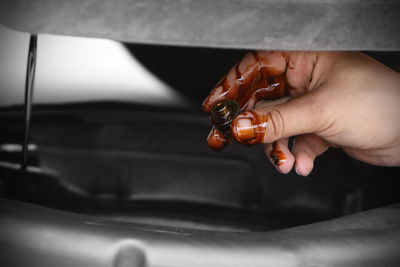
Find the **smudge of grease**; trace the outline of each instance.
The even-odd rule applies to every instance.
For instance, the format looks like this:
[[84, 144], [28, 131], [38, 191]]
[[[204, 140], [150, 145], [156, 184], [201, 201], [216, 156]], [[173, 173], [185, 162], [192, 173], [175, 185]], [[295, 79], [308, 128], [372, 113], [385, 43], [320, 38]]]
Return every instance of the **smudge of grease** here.
[[[233, 135], [238, 142], [242, 144], [248, 145], [252, 145], [260, 143], [263, 143], [264, 137], [266, 133], [268, 124], [271, 119], [271, 117], [269, 113], [264, 114], [260, 114], [254, 111], [254, 110], [250, 110], [242, 113], [233, 121], [232, 128]], [[254, 137], [250, 139], [244, 140], [241, 139], [238, 130], [237, 124], [239, 119], [245, 119], [245, 118], [250, 120], [254, 130]]]
[[273, 142], [273, 147], [270, 156], [273, 162], [276, 166], [280, 166], [283, 165], [284, 162], [286, 162], [286, 157], [285, 155], [280, 148], [277, 142]]
[[[288, 91], [285, 72], [281, 75], [275, 76], [271, 75], [280, 72], [276, 69], [269, 66], [271, 63], [268, 59], [260, 57], [256, 51], [251, 52], [255, 59], [255, 63], [251, 65], [242, 73], [240, 72], [239, 67], [240, 63], [238, 63], [234, 66], [235, 78], [233, 82], [237, 88], [236, 90], [231, 90], [232, 85], [228, 81], [227, 75], [219, 81], [215, 88], [220, 87], [222, 88], [222, 94], [229, 98], [231, 98], [234, 93], [235, 95], [234, 99], [239, 103], [241, 112], [247, 109], [252, 109], [254, 106], [257, 100], [262, 99], [271, 100], [280, 98], [287, 95]], [[229, 140], [218, 131], [214, 127], [207, 139], [209, 147], [216, 151], [218, 151], [230, 143], [231, 139]], [[266, 118], [261, 118], [257, 113], [253, 113], [254, 124], [257, 132], [257, 137], [244, 143], [251, 145], [257, 143], [261, 143], [265, 133], [265, 123], [269, 120]], [[209, 111], [213, 108], [210, 103], [210, 96], [203, 103], [204, 110]], [[283, 52], [282, 55], [287, 61], [287, 54]]]

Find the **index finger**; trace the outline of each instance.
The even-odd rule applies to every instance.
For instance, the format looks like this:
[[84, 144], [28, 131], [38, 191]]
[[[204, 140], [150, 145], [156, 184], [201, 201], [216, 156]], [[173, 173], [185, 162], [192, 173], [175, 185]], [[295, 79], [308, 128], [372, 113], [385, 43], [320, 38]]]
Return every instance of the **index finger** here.
[[[269, 94], [277, 94], [277, 91], [275, 87], [270, 87], [275, 83], [268, 78], [272, 77], [281, 76], [285, 74], [287, 63], [287, 56], [284, 52], [276, 51], [253, 51], [246, 54], [239, 63], [235, 64], [214, 88], [203, 103], [203, 110], [209, 113], [216, 103], [225, 100], [236, 100], [239, 104], [242, 110], [249, 108], [247, 104], [259, 89], [265, 89], [262, 95], [264, 97]], [[284, 85], [279, 83], [278, 85], [281, 85], [283, 90]], [[277, 95], [278, 98], [284, 95]]]

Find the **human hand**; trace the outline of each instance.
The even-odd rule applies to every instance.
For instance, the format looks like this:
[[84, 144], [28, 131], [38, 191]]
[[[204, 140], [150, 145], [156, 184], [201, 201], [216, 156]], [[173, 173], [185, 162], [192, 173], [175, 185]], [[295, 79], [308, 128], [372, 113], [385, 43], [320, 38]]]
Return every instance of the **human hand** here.
[[[261, 143], [265, 144], [265, 152], [280, 172], [288, 173], [294, 165], [297, 173], [306, 177], [312, 170], [315, 157], [326, 151], [330, 146], [342, 148], [349, 155], [357, 159], [374, 165], [393, 166], [400, 166], [400, 74], [388, 68], [362, 53], [356, 52], [272, 52], [260, 51], [248, 53], [238, 64], [236, 64], [213, 90], [203, 103], [204, 111], [209, 112], [215, 104], [223, 100], [230, 99], [238, 101], [242, 111], [232, 123], [231, 129], [233, 138], [240, 143], [250, 145]], [[214, 126], [208, 138], [208, 145], [218, 151], [230, 142]], [[271, 102], [259, 99], [283, 97], [285, 90], [290, 97]], [[288, 141], [289, 136], [296, 136], [292, 149], [289, 152]]]

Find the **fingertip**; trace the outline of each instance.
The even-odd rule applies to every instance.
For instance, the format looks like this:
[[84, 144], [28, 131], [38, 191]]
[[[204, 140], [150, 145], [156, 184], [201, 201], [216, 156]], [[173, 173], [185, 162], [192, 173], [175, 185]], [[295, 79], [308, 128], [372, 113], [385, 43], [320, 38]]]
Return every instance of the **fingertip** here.
[[282, 165], [278, 166], [279, 171], [284, 174], [288, 174], [292, 169], [294, 162], [294, 157], [289, 151], [286, 155], [286, 160]]
[[273, 143], [266, 144], [264, 148], [265, 152], [272, 164], [280, 173], [284, 174], [288, 174], [291, 170], [293, 166], [295, 160], [293, 155], [290, 151], [288, 147], [288, 138], [284, 138], [277, 141]]
[[314, 166], [314, 162], [316, 157], [325, 152], [329, 147], [328, 143], [318, 136], [314, 134], [307, 134], [301, 135], [295, 138], [292, 151], [295, 158], [295, 169], [296, 173], [302, 176], [308, 176], [311, 172]]
[[311, 156], [305, 151], [300, 151], [296, 154], [295, 159], [295, 171], [298, 175], [303, 176], [308, 176], [311, 172], [313, 168], [314, 164], [314, 158]]
[[232, 130], [233, 135], [237, 141], [243, 142], [251, 140], [255, 138], [255, 128], [253, 123], [251, 119], [249, 118], [243, 117], [239, 117], [234, 120], [233, 127], [232, 126], [233, 132]]
[[214, 126], [207, 138], [207, 142], [208, 146], [216, 152], [217, 152], [221, 150], [225, 147], [231, 142], [231, 138], [227, 139], [221, 132], [219, 132]]
[[257, 138], [257, 134], [255, 130], [255, 127], [253, 119], [253, 115], [248, 111], [241, 113], [232, 121], [231, 128], [231, 132], [233, 137], [238, 143], [248, 145], [252, 145], [256, 144], [259, 140]]
[[284, 174], [288, 174], [291, 170], [295, 161], [293, 154], [290, 151], [288, 147], [288, 140], [284, 140], [280, 139], [282, 140], [277, 141], [281, 150], [281, 153], [284, 155], [285, 159], [280, 161], [282, 163], [277, 166], [280, 172]]

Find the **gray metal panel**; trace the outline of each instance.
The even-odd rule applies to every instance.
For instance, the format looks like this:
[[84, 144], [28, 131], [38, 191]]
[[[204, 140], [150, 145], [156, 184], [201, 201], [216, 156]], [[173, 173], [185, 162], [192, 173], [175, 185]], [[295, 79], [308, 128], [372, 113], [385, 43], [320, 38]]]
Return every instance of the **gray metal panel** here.
[[217, 0], [112, 0], [88, 0], [82, 1], [66, 0], [62, 1], [54, 0], [6, 0], [0, 2], [0, 21], [7, 26], [23, 31], [35, 33], [45, 33], [80, 36], [101, 37], [136, 43], [163, 44], [209, 47], [259, 49], [312, 50], [400, 50], [400, 1], [386, 0], [302, 0]]
[[333, 267], [362, 266], [399, 266], [400, 258], [399, 250], [400, 242], [400, 205], [386, 207], [328, 221], [284, 230], [268, 232], [228, 232], [197, 230], [174, 227], [161, 227], [131, 223], [124, 223], [63, 212], [4, 199], [0, 199], [0, 266], [61, 266], [68, 267], [72, 266], [155, 267], [213, 266], [218, 267], [266, 267], [329, 266]]

